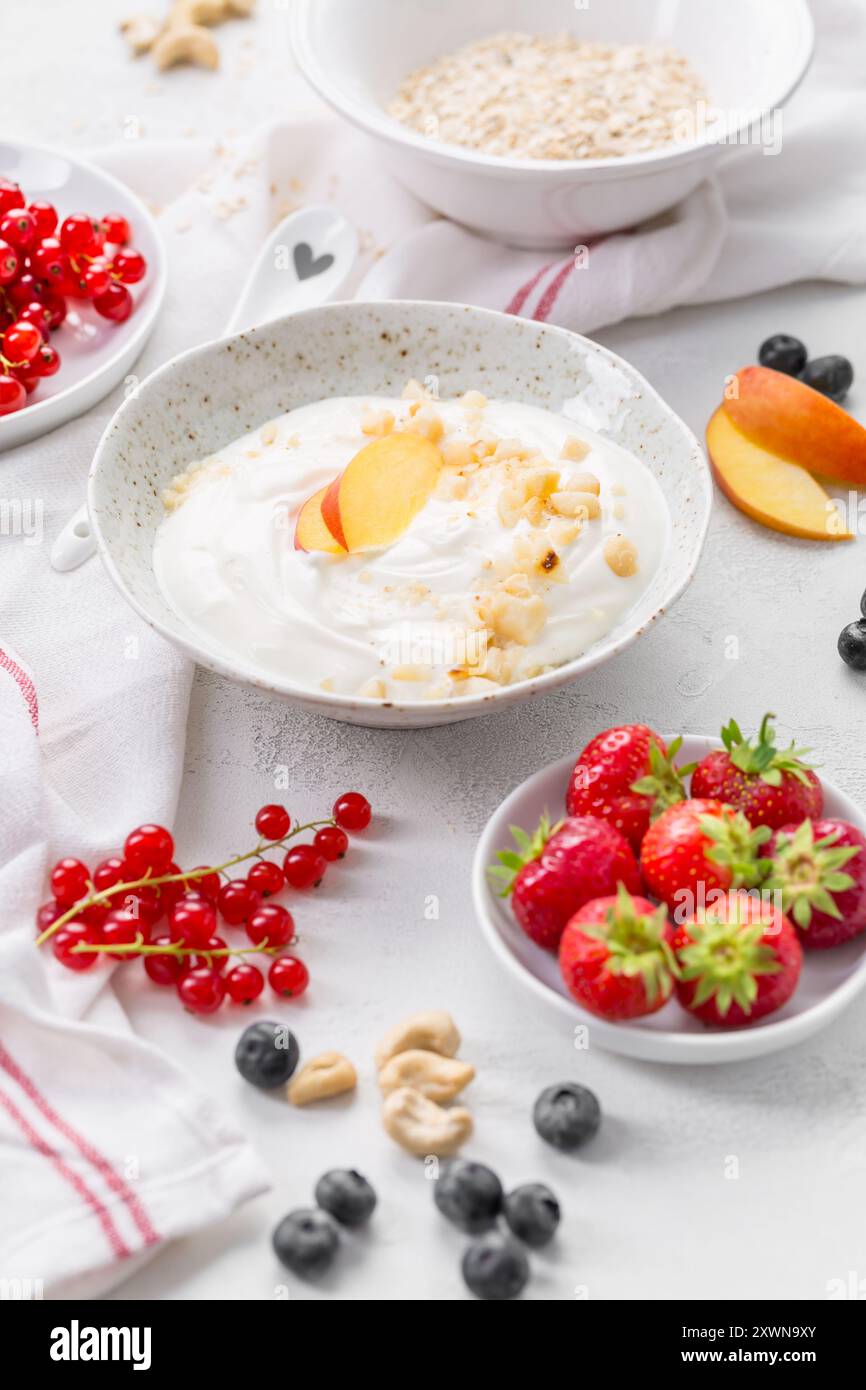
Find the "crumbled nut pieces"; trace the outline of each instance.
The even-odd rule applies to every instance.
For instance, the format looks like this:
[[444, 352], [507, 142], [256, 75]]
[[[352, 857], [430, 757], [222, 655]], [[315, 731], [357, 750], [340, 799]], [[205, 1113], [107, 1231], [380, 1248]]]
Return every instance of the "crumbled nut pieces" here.
[[190, 64], [213, 70], [219, 66], [219, 46], [208, 28], [234, 16], [250, 16], [256, 0], [174, 0], [164, 21], [150, 14], [138, 14], [120, 22], [119, 29], [135, 57], [151, 51], [156, 68], [162, 72], [180, 64]]
[[629, 155], [654, 149], [688, 137], [700, 102], [708, 99], [704, 84], [681, 53], [672, 48], [583, 42], [567, 34], [539, 36], [513, 31], [485, 37], [408, 74], [387, 110], [396, 120], [428, 138], [477, 150], [490, 155], [548, 160], [596, 159]]
[[619, 533], [606, 538], [603, 547], [603, 555], [606, 562], [615, 575], [625, 578], [632, 576], [637, 573], [639, 568], [637, 548], [631, 540]]
[[474, 1077], [475, 1069], [454, 1057], [460, 1043], [460, 1035], [450, 1015], [444, 1011], [430, 1011], [411, 1016], [392, 1028], [374, 1050], [380, 1086], [385, 1095], [381, 1119], [386, 1132], [405, 1150], [419, 1157], [449, 1157], [456, 1154], [473, 1132], [473, 1120], [469, 1111], [461, 1107], [446, 1108], [445, 1103], [457, 1096]]

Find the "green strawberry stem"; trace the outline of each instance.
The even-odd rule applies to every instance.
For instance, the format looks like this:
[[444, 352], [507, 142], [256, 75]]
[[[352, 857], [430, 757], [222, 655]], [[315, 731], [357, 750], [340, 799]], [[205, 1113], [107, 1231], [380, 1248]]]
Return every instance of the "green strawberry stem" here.
[[670, 743], [666, 755], [653, 738], [649, 746], [649, 772], [630, 786], [630, 790], [638, 794], [653, 797], [651, 821], [655, 821], [670, 806], [685, 799], [687, 795], [683, 779], [691, 775], [697, 766], [695, 762], [677, 767], [674, 760], [682, 745], [682, 736], [678, 736]]
[[682, 981], [698, 981], [692, 1004], [696, 1008], [712, 999], [719, 1015], [724, 1019], [734, 1002], [746, 1013], [750, 1013], [758, 991], [758, 976], [778, 973], [782, 969], [773, 949], [762, 942], [766, 922], [741, 922], [735, 911], [731, 921], [729, 908], [728, 921], [710, 911], [701, 923], [690, 924], [688, 928], [690, 943], [679, 950], [679, 960]]
[[525, 865], [540, 857], [545, 845], [550, 838], [560, 827], [562, 822], [551, 824], [549, 815], [546, 811], [542, 816], [538, 826], [531, 836], [519, 826], [509, 827], [517, 849], [500, 851], [497, 855], [498, 863], [488, 867], [487, 872], [498, 891], [498, 896], [505, 898], [511, 894], [516, 877]]
[[673, 980], [680, 974], [676, 959], [665, 935], [667, 916], [665, 906], [660, 906], [651, 914], [636, 912], [634, 900], [620, 881], [617, 890], [616, 904], [607, 911], [604, 924], [580, 923], [582, 934], [604, 941], [610, 954], [605, 967], [613, 974], [632, 978], [641, 975], [648, 1003], [654, 1004], [660, 995], [667, 1000], [673, 989]]
[[806, 819], [792, 835], [780, 832], [777, 837], [765, 887], [781, 892], [782, 910], [790, 915], [801, 929], [808, 930], [815, 909], [837, 920], [843, 919], [833, 894], [854, 887], [854, 877], [842, 871], [844, 865], [860, 852], [859, 846], [835, 846], [840, 832], [835, 831], [815, 841], [812, 821]]
[[766, 713], [762, 721], [757, 736], [752, 740], [746, 739], [735, 720], [731, 719], [721, 730], [722, 741], [733, 765], [745, 774], [758, 776], [769, 785], [778, 787], [781, 783], [783, 773], [790, 773], [805, 785], [810, 785], [806, 772], [813, 766], [803, 758], [810, 750], [806, 748], [797, 748], [793, 742], [787, 749], [778, 749], [775, 742], [775, 733], [770, 722], [776, 718], [775, 714]]
[[705, 815], [700, 818], [700, 827], [705, 836], [713, 842], [705, 852], [707, 861], [726, 867], [732, 875], [730, 888], [751, 888], [763, 883], [770, 871], [769, 860], [759, 858], [759, 849], [772, 837], [772, 830], [766, 826], [752, 827], [742, 811], [729, 816]]

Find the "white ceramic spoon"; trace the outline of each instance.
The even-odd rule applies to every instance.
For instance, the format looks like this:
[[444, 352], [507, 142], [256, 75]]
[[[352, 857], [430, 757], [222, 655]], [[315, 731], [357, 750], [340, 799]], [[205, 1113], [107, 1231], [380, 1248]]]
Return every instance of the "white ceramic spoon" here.
[[[357, 258], [358, 248], [356, 229], [340, 214], [327, 206], [311, 206], [289, 215], [278, 224], [255, 260], [238, 301], [226, 326], [225, 337], [336, 297], [345, 284]], [[59, 533], [52, 547], [50, 561], [55, 570], [65, 572], [73, 570], [95, 553], [95, 544], [85, 503], [78, 509]]]

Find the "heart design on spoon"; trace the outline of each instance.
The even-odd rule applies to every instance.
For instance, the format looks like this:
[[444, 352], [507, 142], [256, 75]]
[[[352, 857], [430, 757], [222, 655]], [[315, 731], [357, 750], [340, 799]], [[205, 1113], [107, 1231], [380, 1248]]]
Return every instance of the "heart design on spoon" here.
[[293, 256], [296, 272], [300, 280], [305, 280], [323, 273], [334, 264], [334, 256], [328, 252], [314, 259], [311, 246], [306, 242], [300, 242], [294, 247]]

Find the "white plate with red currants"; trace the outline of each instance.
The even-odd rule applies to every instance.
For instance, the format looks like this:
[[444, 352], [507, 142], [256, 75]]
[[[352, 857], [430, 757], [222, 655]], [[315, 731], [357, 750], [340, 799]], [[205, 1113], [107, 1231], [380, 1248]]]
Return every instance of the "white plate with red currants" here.
[[165, 256], [155, 222], [143, 203], [119, 181], [96, 167], [47, 148], [0, 142], [0, 451], [24, 443], [87, 410], [124, 379], [147, 340], [162, 302], [166, 281]]
[[770, 714], [750, 737], [732, 719], [719, 739], [695, 736], [669, 741], [640, 724], [603, 730], [577, 756], [564, 758], [526, 780], [496, 809], [479, 840], [473, 870], [473, 898], [483, 934], [509, 972], [556, 1011], [572, 1020], [584, 1043], [643, 1060], [690, 1064], [728, 1062], [757, 1057], [800, 1042], [833, 1020], [866, 985], [866, 819], [853, 802], [813, 766], [810, 751], [779, 744]]

